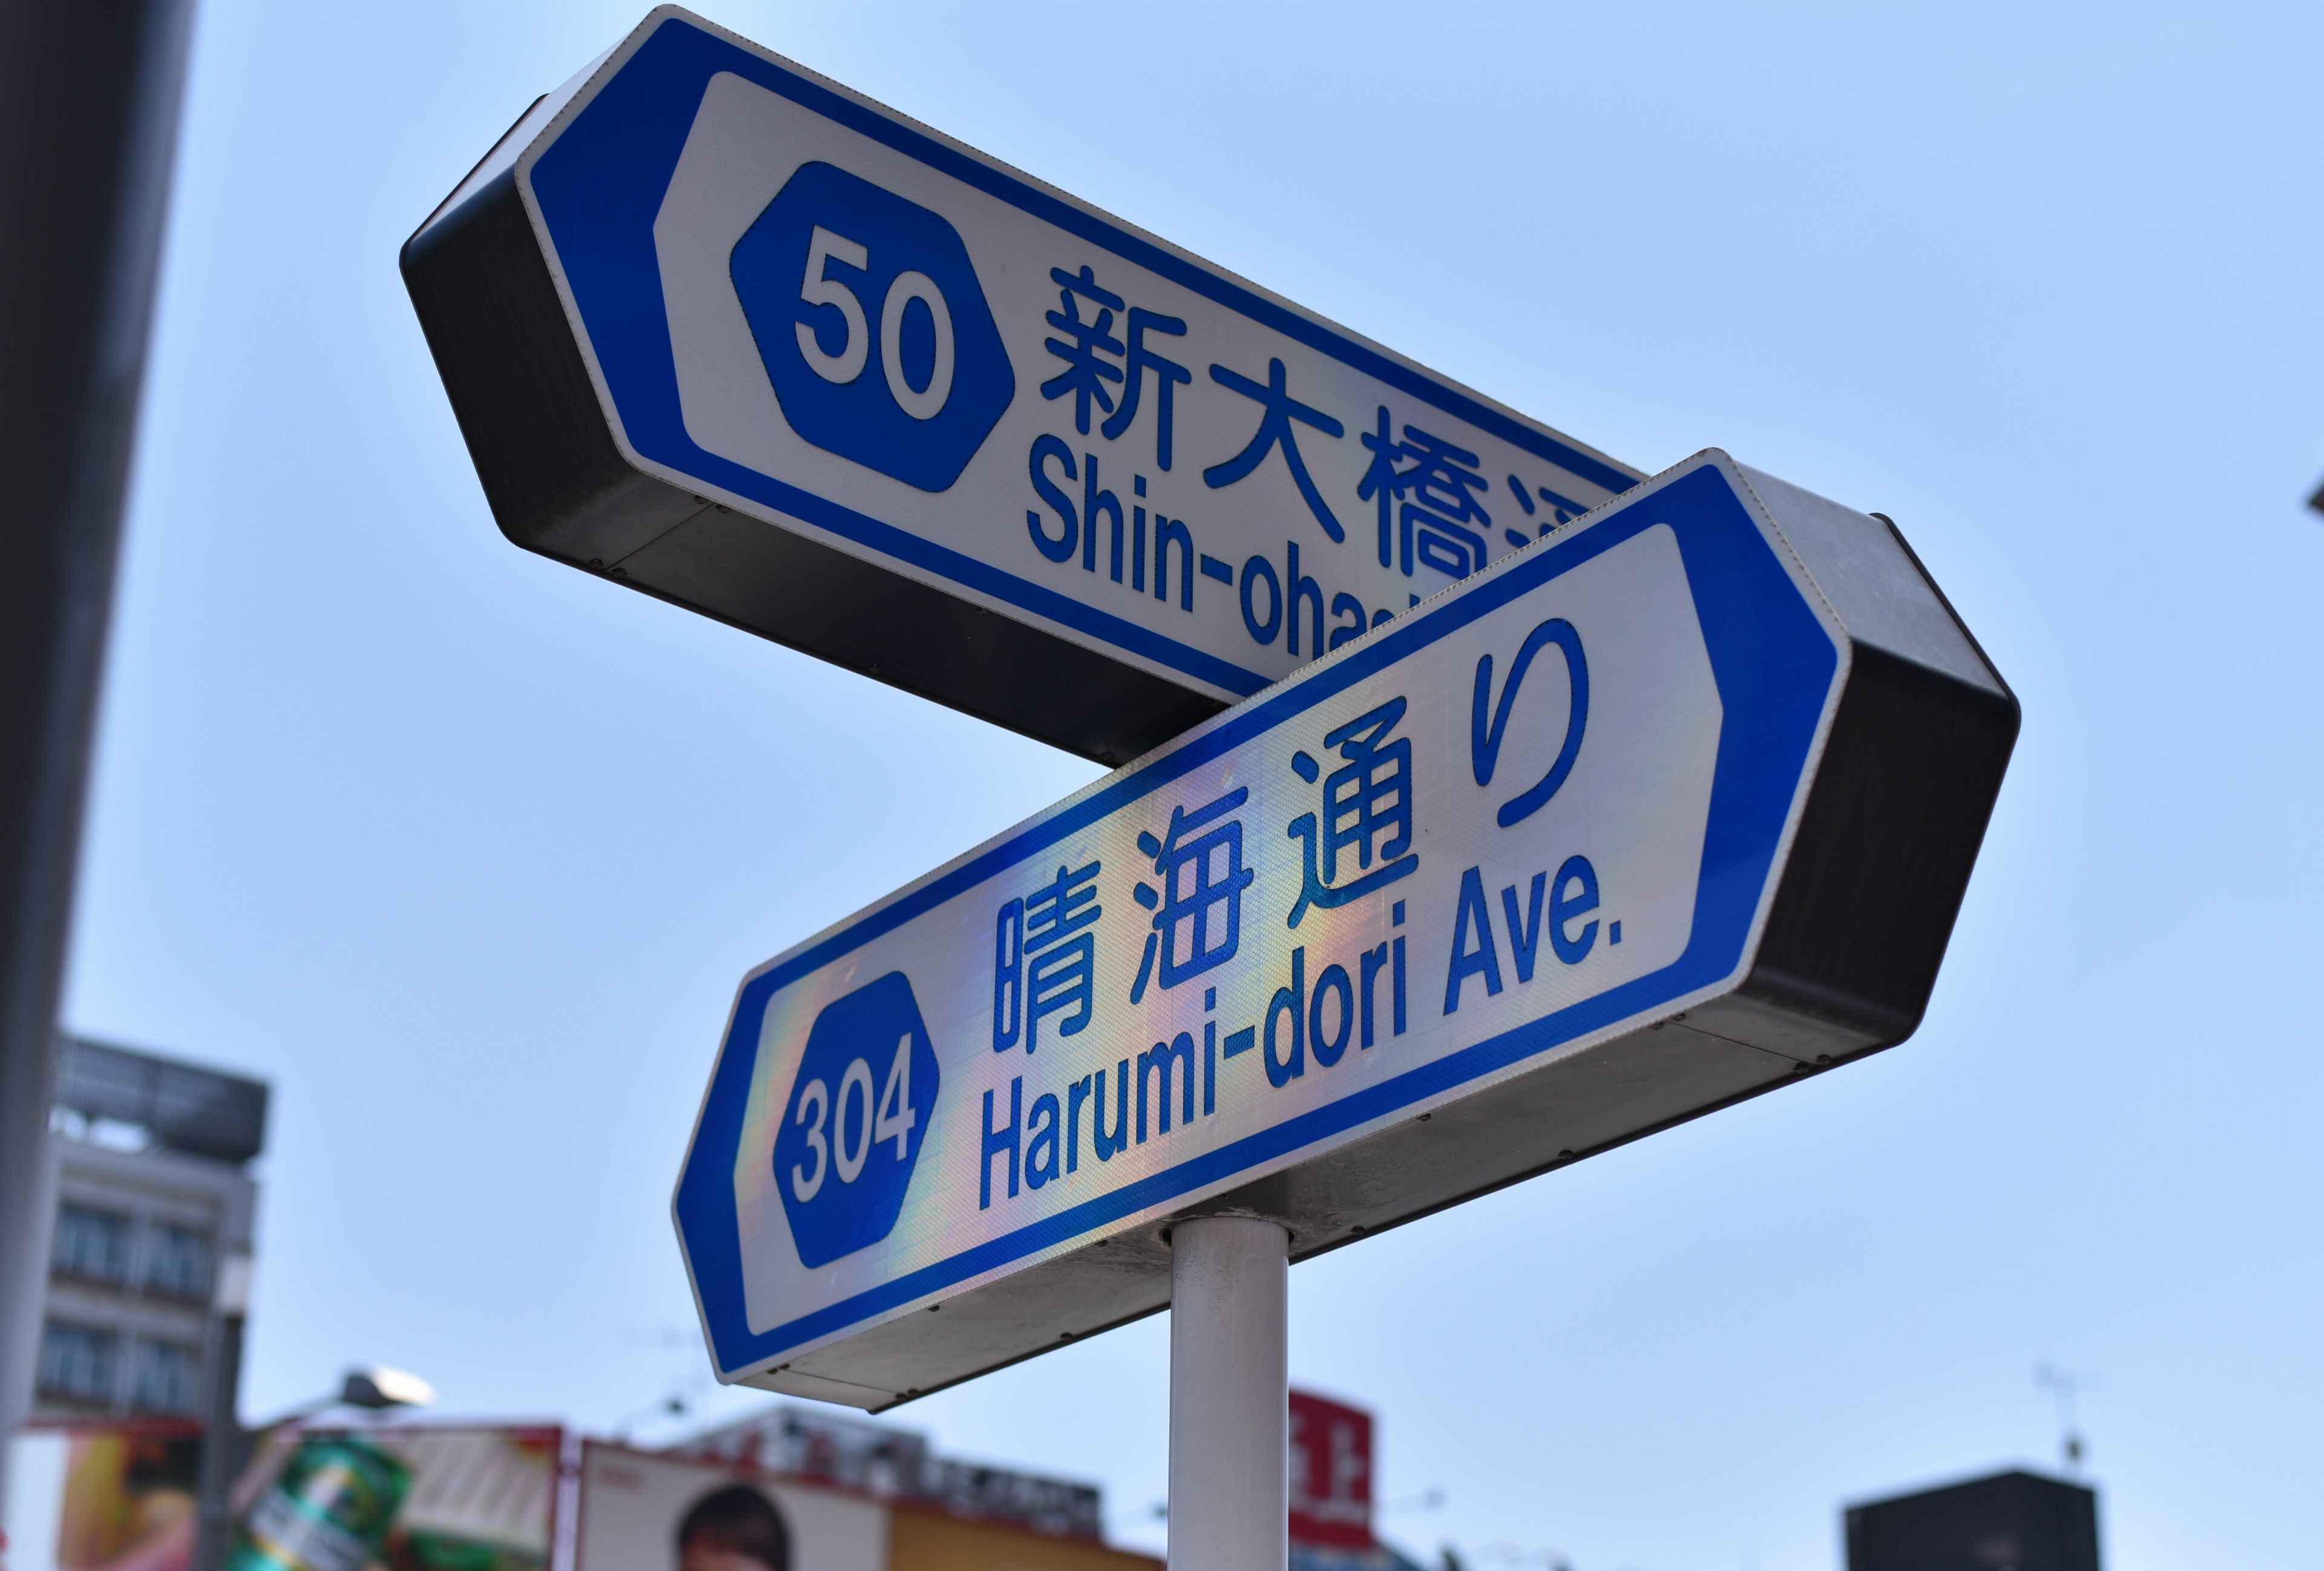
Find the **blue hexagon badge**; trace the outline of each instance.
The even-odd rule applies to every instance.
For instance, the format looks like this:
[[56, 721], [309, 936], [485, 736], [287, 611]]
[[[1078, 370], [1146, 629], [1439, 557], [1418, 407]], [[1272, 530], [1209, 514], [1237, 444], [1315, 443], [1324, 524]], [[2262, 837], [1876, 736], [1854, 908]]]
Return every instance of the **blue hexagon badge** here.
[[885, 1239], [896, 1225], [936, 1099], [939, 1076], [933, 1048], [908, 979], [900, 971], [890, 973], [825, 1006], [812, 1026], [772, 1154], [776, 1180], [802, 1264], [816, 1269]]
[[964, 245], [954, 226], [939, 215], [827, 163], [801, 165], [736, 244], [730, 256], [730, 275], [787, 421], [807, 442], [926, 491], [941, 493], [954, 484], [1014, 397], [1013, 371]]

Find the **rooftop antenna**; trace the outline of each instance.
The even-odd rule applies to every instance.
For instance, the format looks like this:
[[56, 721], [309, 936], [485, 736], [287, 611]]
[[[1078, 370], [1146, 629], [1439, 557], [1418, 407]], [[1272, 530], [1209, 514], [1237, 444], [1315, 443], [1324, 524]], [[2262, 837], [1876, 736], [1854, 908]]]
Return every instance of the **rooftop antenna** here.
[[2087, 1450], [2086, 1443], [2080, 1431], [2075, 1410], [2075, 1400], [2078, 1392], [2094, 1388], [2097, 1382], [2092, 1377], [2072, 1373], [2045, 1363], [2037, 1366], [2034, 1375], [2036, 1383], [2052, 1391], [2057, 1405], [2063, 1465], [2068, 1473], [2079, 1473]]

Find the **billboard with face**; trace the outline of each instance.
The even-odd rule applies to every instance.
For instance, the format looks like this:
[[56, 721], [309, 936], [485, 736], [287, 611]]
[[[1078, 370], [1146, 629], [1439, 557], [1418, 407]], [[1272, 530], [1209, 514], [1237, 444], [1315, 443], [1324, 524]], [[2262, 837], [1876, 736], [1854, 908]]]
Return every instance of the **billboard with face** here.
[[778, 1482], [752, 1467], [703, 1458], [635, 1451], [588, 1441], [583, 1447], [576, 1571], [889, 1571], [889, 1511], [875, 1502], [844, 1492]]

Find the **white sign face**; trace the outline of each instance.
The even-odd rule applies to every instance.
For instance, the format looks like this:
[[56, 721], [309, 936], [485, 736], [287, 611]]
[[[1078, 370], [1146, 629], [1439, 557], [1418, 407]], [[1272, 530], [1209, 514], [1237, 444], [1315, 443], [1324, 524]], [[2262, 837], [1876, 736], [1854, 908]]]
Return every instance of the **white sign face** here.
[[1636, 482], [1637, 473], [1095, 210], [674, 8], [659, 9], [620, 46], [516, 155], [515, 177], [624, 457], [678, 486], [1224, 701], [1237, 700], [1546, 534]]
[[1849, 659], [1838, 622], [1722, 457], [1706, 457], [1111, 776], [755, 972], [742, 984], [674, 1205], [718, 1369], [730, 1379], [1185, 1206], [1589, 1047], [1731, 986], [1745, 966]]

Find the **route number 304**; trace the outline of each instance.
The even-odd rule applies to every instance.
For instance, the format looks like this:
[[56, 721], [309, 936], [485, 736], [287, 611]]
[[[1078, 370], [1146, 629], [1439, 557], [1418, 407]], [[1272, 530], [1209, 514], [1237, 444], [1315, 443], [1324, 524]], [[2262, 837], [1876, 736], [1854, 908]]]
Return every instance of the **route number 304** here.
[[900, 971], [890, 973], [823, 1007], [809, 1029], [776, 1131], [770, 1171], [803, 1263], [813, 1269], [884, 1239], [895, 1225], [936, 1112], [939, 1067], [908, 979]]
[[821, 1077], [807, 1081], [797, 1095], [793, 1121], [804, 1132], [809, 1160], [793, 1166], [788, 1178], [791, 1193], [801, 1204], [813, 1200], [835, 1169], [842, 1184], [854, 1184], [875, 1146], [893, 1141], [895, 1161], [905, 1162], [919, 1117], [910, 1100], [911, 1039], [908, 1033], [899, 1039], [875, 1104], [872, 1070], [862, 1057], [851, 1060], [843, 1073], [835, 1096]]

